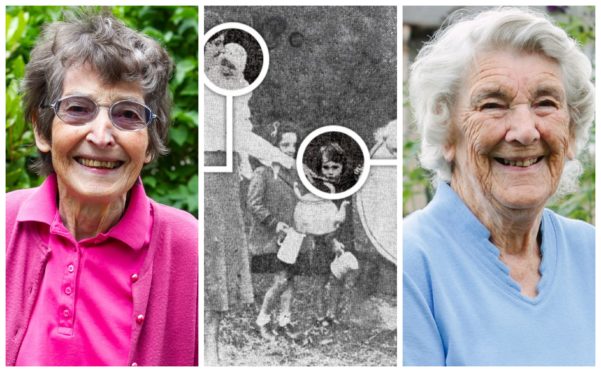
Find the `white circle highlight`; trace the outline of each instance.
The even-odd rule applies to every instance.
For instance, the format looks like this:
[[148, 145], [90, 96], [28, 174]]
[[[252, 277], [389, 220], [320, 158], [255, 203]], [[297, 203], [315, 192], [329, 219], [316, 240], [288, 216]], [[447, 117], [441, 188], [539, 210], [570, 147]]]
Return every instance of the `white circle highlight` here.
[[214, 92], [223, 96], [230, 96], [234, 97], [244, 95], [250, 93], [260, 85], [267, 75], [269, 64], [269, 51], [266, 43], [259, 33], [254, 29], [247, 25], [235, 22], [227, 22], [214, 27], [204, 34], [202, 41], [203, 61], [203, 65], [204, 67], [204, 48], [209, 39], [214, 35], [224, 30], [231, 29], [237, 29], [245, 32], [251, 35], [259, 44], [263, 57], [263, 61], [260, 73], [256, 79], [247, 87], [235, 90], [222, 88], [216, 85], [207, 77], [206, 72], [203, 67], [203, 72], [205, 80], [205, 85]]
[[[296, 164], [297, 172], [302, 183], [309, 192], [321, 198], [331, 200], [337, 200], [349, 197], [359, 190], [366, 181], [369, 174], [370, 166], [370, 156], [368, 147], [359, 135], [350, 129], [342, 126], [331, 125], [319, 128], [310, 133], [303, 141], [299, 147], [296, 159]], [[322, 134], [330, 132], [338, 132], [349, 136], [359, 145], [364, 159], [362, 171], [355, 185], [348, 189], [339, 193], [327, 193], [316, 188], [309, 180], [306, 176], [303, 169], [303, 156], [306, 149], [313, 139]]]

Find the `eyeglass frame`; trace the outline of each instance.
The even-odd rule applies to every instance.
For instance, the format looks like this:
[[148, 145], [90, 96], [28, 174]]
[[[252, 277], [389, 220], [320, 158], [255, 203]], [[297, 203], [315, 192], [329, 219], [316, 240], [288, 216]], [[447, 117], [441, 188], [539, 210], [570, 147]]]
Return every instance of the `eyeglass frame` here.
[[[87, 124], [92, 121], [98, 116], [100, 107], [104, 107], [107, 108], [108, 116], [111, 123], [114, 127], [120, 130], [125, 131], [135, 131], [144, 129], [149, 127], [154, 121], [154, 120], [158, 119], [158, 115], [153, 112], [151, 108], [146, 105], [142, 103], [127, 99], [115, 101], [109, 105], [102, 105], [98, 103], [93, 99], [87, 96], [83, 95], [72, 95], [68, 96], [62, 97], [56, 100], [52, 103], [41, 107], [46, 108], [51, 108], [56, 116], [68, 125], [77, 126], [81, 126]], [[144, 127], [135, 129], [125, 129], [115, 124], [111, 115], [110, 114], [112, 107], [118, 104], [125, 102], [130, 102], [138, 104], [142, 106], [147, 109], [150, 113], [150, 118]], [[58, 115], [57, 110], [58, 105], [64, 100], [69, 98], [83, 98], [87, 99], [91, 101], [95, 104], [95, 112], [92, 118], [88, 121], [84, 122], [81, 124], [70, 124], [68, 123]]]

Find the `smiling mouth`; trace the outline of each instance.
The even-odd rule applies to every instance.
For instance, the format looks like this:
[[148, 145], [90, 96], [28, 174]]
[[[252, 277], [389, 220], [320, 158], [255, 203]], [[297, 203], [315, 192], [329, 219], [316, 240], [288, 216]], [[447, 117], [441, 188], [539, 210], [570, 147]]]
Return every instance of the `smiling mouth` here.
[[524, 167], [522, 168], [528, 167], [541, 161], [544, 157], [545, 156], [541, 156], [539, 157], [535, 157], [526, 159], [518, 160], [513, 160], [502, 158], [495, 157], [494, 159], [499, 163], [507, 166]]
[[92, 168], [105, 169], [114, 169], [119, 167], [124, 163], [121, 161], [103, 161], [97, 160], [78, 157], [74, 159], [80, 164], [84, 166]]

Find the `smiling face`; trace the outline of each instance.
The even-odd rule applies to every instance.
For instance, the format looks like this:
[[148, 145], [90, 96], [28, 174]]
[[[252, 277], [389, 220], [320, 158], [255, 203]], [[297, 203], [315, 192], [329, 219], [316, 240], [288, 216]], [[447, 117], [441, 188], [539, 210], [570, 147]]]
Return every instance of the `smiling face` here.
[[572, 147], [573, 138], [570, 131], [569, 116], [559, 65], [551, 59], [540, 55], [502, 51], [480, 54], [460, 88], [454, 109], [452, 142], [445, 149], [445, 158], [453, 164], [452, 185], [469, 205], [475, 205], [496, 212], [499, 208], [520, 209], [540, 209], [556, 191], [566, 158], [573, 158]]
[[36, 133], [36, 146], [43, 152], [51, 152], [52, 164], [58, 179], [59, 194], [86, 203], [108, 203], [118, 198], [123, 198], [136, 180], [144, 164], [149, 162], [151, 158], [147, 151], [149, 142], [147, 129], [132, 131], [123, 131], [114, 127], [109, 119], [107, 106], [116, 101], [125, 99], [144, 103], [143, 93], [136, 83], [123, 82], [113, 85], [107, 85], [102, 82], [97, 72], [86, 66], [78, 66], [69, 68], [64, 79], [62, 97], [73, 95], [87, 96], [101, 106], [95, 119], [85, 124], [77, 126], [67, 124], [55, 116], [52, 123], [52, 141], [49, 142]]
[[297, 141], [298, 141], [296, 133], [291, 132], [287, 132], [282, 134], [281, 139], [278, 144], [278, 148], [285, 154], [293, 158], [295, 157], [297, 148]]

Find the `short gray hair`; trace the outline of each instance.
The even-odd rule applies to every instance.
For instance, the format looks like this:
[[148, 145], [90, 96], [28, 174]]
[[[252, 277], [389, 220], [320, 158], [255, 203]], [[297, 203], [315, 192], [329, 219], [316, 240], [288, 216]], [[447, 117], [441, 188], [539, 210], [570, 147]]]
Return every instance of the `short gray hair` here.
[[[51, 143], [53, 110], [45, 108], [61, 96], [65, 74], [70, 67], [88, 63], [100, 76], [104, 83], [112, 84], [122, 81], [139, 83], [143, 92], [145, 102], [158, 117], [148, 128], [149, 138], [148, 154], [153, 158], [168, 152], [166, 145], [167, 140], [171, 102], [168, 89], [168, 82], [172, 74], [173, 64], [166, 51], [158, 42], [131, 29], [115, 18], [106, 10], [99, 12], [82, 10], [65, 13], [65, 20], [51, 23], [45, 26], [31, 54], [22, 85], [25, 116], [40, 136]], [[51, 153], [40, 153], [40, 157], [31, 167], [43, 176], [53, 172]]]
[[[448, 21], [420, 51], [411, 67], [409, 82], [409, 92], [412, 109], [421, 138], [421, 149], [420, 160], [423, 167], [434, 172], [434, 183], [451, 180], [451, 165], [444, 159], [443, 150], [450, 135], [451, 112], [460, 84], [476, 53], [505, 48], [537, 53], [550, 57], [560, 65], [567, 97], [571, 129], [575, 136], [576, 143], [575, 154], [579, 153], [586, 144], [594, 114], [594, 87], [591, 81], [592, 69], [590, 61], [565, 31], [555, 25], [546, 15], [529, 10], [514, 8], [498, 8], [473, 14], [457, 12], [450, 16]], [[560, 184], [562, 190], [573, 188], [569, 183], [576, 184], [580, 168], [579, 161], [567, 161]]]

